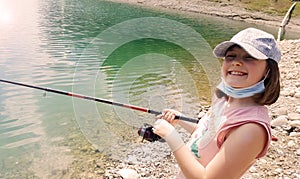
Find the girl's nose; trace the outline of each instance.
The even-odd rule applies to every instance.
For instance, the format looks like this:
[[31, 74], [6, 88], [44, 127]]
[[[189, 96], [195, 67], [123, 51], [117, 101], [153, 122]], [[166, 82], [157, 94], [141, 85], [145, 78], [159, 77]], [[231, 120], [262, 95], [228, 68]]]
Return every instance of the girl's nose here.
[[241, 58], [237, 58], [233, 60], [232, 59], [231, 65], [234, 66], [242, 66], [243, 64], [243, 60]]

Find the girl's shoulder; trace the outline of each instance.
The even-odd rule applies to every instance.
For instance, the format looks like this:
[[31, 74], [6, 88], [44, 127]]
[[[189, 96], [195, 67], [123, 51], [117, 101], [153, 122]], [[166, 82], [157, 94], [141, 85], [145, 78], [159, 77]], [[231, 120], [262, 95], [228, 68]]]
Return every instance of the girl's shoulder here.
[[270, 118], [268, 114], [268, 110], [267, 107], [263, 106], [251, 106], [247, 107], [242, 107], [231, 109], [225, 112], [226, 119], [222, 125], [218, 133], [217, 138], [217, 143], [218, 147], [222, 146], [222, 145], [226, 138], [227, 134], [229, 134], [232, 129], [236, 129], [241, 126], [243, 126], [247, 124], [256, 124], [257, 126], [256, 128], [264, 129], [267, 135], [267, 141], [261, 152], [257, 157], [258, 158], [259, 158], [265, 155], [267, 151], [269, 145], [272, 138], [270, 123]]
[[269, 122], [270, 118], [269, 119], [268, 108], [265, 106], [246, 106], [241, 107], [231, 108], [225, 110], [224, 113], [227, 119], [234, 120], [244, 120], [242, 121], [249, 120], [257, 120], [267, 122]]
[[239, 119], [243, 120], [252, 119], [258, 119], [269, 120], [268, 108], [266, 106], [262, 105], [254, 105], [244, 106], [228, 107], [226, 98], [222, 97], [223, 98], [214, 98], [212, 107], [213, 111], [221, 111], [222, 114], [228, 119]]

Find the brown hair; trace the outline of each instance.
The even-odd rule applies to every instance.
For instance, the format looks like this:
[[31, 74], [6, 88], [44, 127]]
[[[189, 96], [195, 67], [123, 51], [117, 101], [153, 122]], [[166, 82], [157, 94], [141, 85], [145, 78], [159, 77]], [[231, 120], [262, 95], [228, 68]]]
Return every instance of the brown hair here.
[[[256, 103], [263, 105], [270, 105], [276, 102], [279, 97], [280, 91], [280, 74], [278, 64], [277, 62], [271, 59], [267, 59], [267, 68], [270, 70], [264, 82], [265, 88], [264, 92], [260, 93], [254, 95], [253, 98]], [[219, 98], [224, 97], [228, 98], [228, 96], [220, 90], [218, 89], [216, 89], [216, 96]]]
[[279, 97], [280, 93], [280, 74], [278, 64], [277, 62], [271, 59], [267, 59], [268, 70], [269, 68], [270, 70], [267, 77], [264, 82], [265, 87], [265, 91], [261, 93], [257, 94], [253, 96], [255, 102], [262, 105], [270, 105], [276, 102]]

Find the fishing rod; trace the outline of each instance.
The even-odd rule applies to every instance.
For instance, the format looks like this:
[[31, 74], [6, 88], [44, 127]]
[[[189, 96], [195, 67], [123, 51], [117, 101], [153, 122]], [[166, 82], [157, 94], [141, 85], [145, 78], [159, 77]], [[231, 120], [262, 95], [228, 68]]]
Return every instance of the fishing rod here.
[[[0, 82], [2, 82], [20, 86], [36, 89], [63, 95], [89, 100], [98, 102], [112, 105], [122, 107], [131, 109], [152, 114], [159, 115], [163, 113], [158, 111], [157, 111], [146, 108], [141, 107], [129, 104], [119, 103], [121, 102], [116, 102], [105, 99], [88, 96], [60, 90], [49, 88], [38, 86], [31, 85], [13, 81], [6, 80], [4, 79], [0, 79]], [[199, 120], [198, 119], [190, 118], [183, 116], [176, 115], [175, 118], [176, 119], [177, 119], [194, 123], [198, 123]]]

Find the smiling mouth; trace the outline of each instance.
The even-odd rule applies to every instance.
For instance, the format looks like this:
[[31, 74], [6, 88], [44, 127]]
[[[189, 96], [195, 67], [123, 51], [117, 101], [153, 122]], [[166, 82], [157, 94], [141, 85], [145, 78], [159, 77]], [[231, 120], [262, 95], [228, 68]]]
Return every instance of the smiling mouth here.
[[243, 72], [237, 71], [229, 71], [228, 74], [236, 76], [243, 76], [248, 74]]

